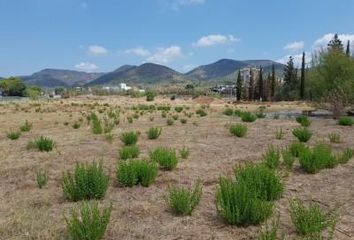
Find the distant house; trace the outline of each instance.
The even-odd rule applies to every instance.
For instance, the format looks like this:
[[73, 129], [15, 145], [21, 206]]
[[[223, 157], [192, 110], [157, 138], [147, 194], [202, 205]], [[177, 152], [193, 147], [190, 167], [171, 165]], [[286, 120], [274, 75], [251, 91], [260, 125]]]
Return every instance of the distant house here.
[[126, 85], [126, 83], [120, 83], [119, 85], [121, 90], [125, 90], [126, 91], [131, 89], [131, 87]]

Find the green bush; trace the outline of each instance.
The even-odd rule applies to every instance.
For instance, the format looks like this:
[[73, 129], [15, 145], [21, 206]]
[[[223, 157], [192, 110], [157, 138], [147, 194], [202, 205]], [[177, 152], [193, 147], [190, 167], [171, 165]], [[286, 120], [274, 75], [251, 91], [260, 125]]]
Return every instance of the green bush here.
[[282, 162], [288, 170], [291, 170], [293, 167], [293, 165], [295, 161], [295, 159], [292, 153], [290, 148], [287, 148], [282, 151], [282, 156], [283, 162]]
[[345, 116], [339, 118], [337, 123], [339, 124], [337, 125], [348, 126], [352, 126], [354, 123], [354, 122], [353, 118]]
[[73, 129], [76, 129], [80, 128], [80, 123], [76, 122], [72, 125]]
[[336, 159], [332, 154], [331, 150], [329, 146], [324, 144], [319, 144], [315, 146], [313, 150], [309, 149], [307, 149], [301, 152], [299, 158], [300, 164], [303, 169], [308, 173], [316, 173], [325, 168], [330, 168], [334, 167], [337, 163]]
[[143, 160], [127, 160], [129, 161], [122, 162], [118, 164], [116, 170], [116, 174], [117, 182], [121, 185], [125, 187], [131, 187], [140, 183], [142, 186], [147, 187], [151, 185], [154, 181], [157, 175], [158, 169], [156, 163]]
[[267, 115], [263, 112], [262, 111], [258, 112], [255, 114], [257, 118], [265, 118], [266, 116]]
[[150, 90], [146, 91], [145, 96], [146, 94], [146, 101], [154, 101], [154, 99], [156, 95], [157, 94], [153, 91]]
[[7, 133], [7, 138], [9, 138], [11, 140], [16, 140], [20, 137], [21, 133], [20, 131], [12, 131]]
[[45, 151], [47, 152], [52, 151], [53, 148], [55, 144], [53, 140], [49, 138], [41, 136], [42, 137], [37, 138], [32, 144], [34, 148], [36, 148], [40, 151]]
[[292, 156], [297, 157], [299, 157], [300, 153], [306, 150], [307, 148], [307, 146], [303, 143], [299, 142], [296, 142], [292, 143], [289, 147], [289, 151], [291, 152]]
[[184, 159], [188, 158], [189, 154], [189, 149], [185, 147], [184, 146], [181, 150], [180, 148], [180, 152], [179, 150], [181, 158]]
[[104, 173], [103, 168], [101, 163], [92, 162], [92, 164], [77, 163], [73, 173], [67, 172], [63, 173], [62, 183], [62, 187], [65, 197], [71, 201], [75, 201], [95, 199], [102, 199], [105, 195], [106, 191], [108, 187], [109, 180], [109, 176]]
[[271, 169], [275, 169], [279, 167], [280, 163], [280, 155], [279, 150], [275, 149], [271, 144], [266, 151], [262, 156], [262, 159], [264, 164]]
[[183, 107], [181, 106], [176, 106], [175, 109], [175, 111], [179, 113], [183, 111]]
[[307, 116], [301, 115], [297, 117], [296, 116], [296, 121], [303, 127], [307, 127], [311, 125], [311, 122]]
[[186, 124], [187, 123], [187, 119], [181, 118], [180, 121], [182, 124]]
[[283, 139], [285, 134], [285, 133], [282, 128], [278, 129], [277, 129], [275, 134], [275, 138], [279, 140]]
[[247, 126], [243, 124], [235, 124], [231, 125], [229, 129], [230, 133], [234, 135], [235, 136], [240, 137], [244, 137], [246, 135], [247, 131]]
[[273, 220], [271, 227], [266, 224], [264, 228], [262, 230], [257, 238], [257, 240], [278, 240], [277, 234], [279, 225], [279, 219], [277, 219]]
[[240, 116], [242, 121], [245, 122], [252, 122], [256, 121], [257, 117], [257, 116], [249, 112], [242, 112]]
[[47, 172], [42, 169], [39, 169], [36, 173], [36, 181], [39, 188], [42, 188], [47, 184], [48, 180], [48, 176]]
[[168, 123], [166, 124], [170, 126], [174, 124], [174, 120], [170, 118], [168, 119], [167, 119], [166, 123]]
[[354, 155], [354, 150], [349, 148], [348, 148], [344, 150], [340, 156], [339, 156], [337, 161], [339, 162], [337, 163], [342, 163], [340, 164], [347, 163]]
[[160, 135], [162, 131], [162, 128], [158, 127], [151, 127], [148, 131], [147, 133], [148, 139], [157, 139]]
[[156, 148], [156, 149], [150, 152], [150, 159], [155, 162], [157, 162], [160, 166], [162, 168], [167, 170], [171, 170], [175, 168], [177, 165], [178, 161], [175, 150], [170, 148], [166, 148], [160, 147], [161, 148]]
[[20, 126], [20, 130], [23, 132], [29, 132], [32, 128], [32, 123], [31, 123], [26, 120], [24, 124]]
[[292, 132], [295, 137], [301, 142], [306, 142], [311, 138], [312, 134], [312, 132], [306, 128], [302, 127], [298, 127], [300, 128], [294, 128]]
[[233, 109], [229, 108], [226, 108], [223, 112], [224, 115], [228, 116], [232, 116], [234, 113]]
[[273, 203], [262, 200], [257, 197], [257, 193], [249, 189], [249, 185], [242, 183], [238, 183], [226, 178], [221, 177], [219, 180], [219, 185], [217, 189], [216, 198], [216, 204], [218, 215], [226, 221], [227, 223], [240, 226], [257, 225], [261, 223], [271, 216], [273, 208]]
[[329, 235], [328, 239], [333, 239], [333, 232], [338, 218], [334, 211], [324, 212], [326, 211], [322, 210], [318, 204], [311, 203], [307, 208], [302, 201], [296, 199], [291, 201], [289, 210], [292, 222], [296, 228], [297, 232], [303, 236], [310, 237], [309, 239], [322, 239], [321, 234], [324, 230], [329, 229]]
[[91, 113], [90, 117], [91, 125], [92, 123], [91, 130], [93, 134], [102, 134], [103, 130], [101, 123], [101, 121], [100, 121], [95, 113]]
[[244, 166], [239, 166], [235, 167], [234, 171], [236, 182], [245, 184], [250, 191], [254, 192], [257, 197], [262, 200], [267, 201], [273, 201], [278, 199], [281, 197], [284, 190], [284, 187], [279, 176], [278, 176], [270, 169], [263, 165], [259, 164], [248, 164]]
[[119, 158], [123, 160], [129, 159], [132, 158], [137, 158], [139, 156], [140, 152], [139, 147], [136, 145], [131, 145], [129, 146], [125, 146], [121, 149], [119, 151]]
[[125, 132], [121, 134], [120, 138], [123, 143], [127, 146], [131, 145], [135, 145], [137, 143], [138, 139], [138, 133], [134, 131], [129, 131], [131, 132]]
[[98, 202], [84, 202], [77, 211], [77, 209], [73, 209], [69, 217], [65, 217], [66, 225], [67, 223], [67, 228], [70, 239], [75, 240], [98, 240], [102, 239], [105, 233], [108, 223], [109, 223], [112, 209], [112, 205], [109, 207], [100, 211], [98, 207]]
[[201, 198], [202, 192], [202, 185], [200, 181], [198, 181], [192, 189], [174, 186], [170, 186], [168, 191], [168, 195], [166, 199], [167, 204], [169, 207], [175, 214], [180, 215], [190, 215], [198, 204]]
[[207, 116], [207, 113], [201, 108], [197, 110], [196, 113], [198, 115], [201, 117]]

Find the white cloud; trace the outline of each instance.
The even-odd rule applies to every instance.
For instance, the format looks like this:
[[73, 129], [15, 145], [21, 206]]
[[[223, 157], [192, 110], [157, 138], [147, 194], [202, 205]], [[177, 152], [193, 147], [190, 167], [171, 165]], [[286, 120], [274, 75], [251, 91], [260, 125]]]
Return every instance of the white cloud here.
[[[285, 64], [289, 61], [289, 57], [291, 56], [293, 57], [294, 65], [299, 68], [300, 66], [301, 68], [302, 60], [302, 52], [301, 54], [291, 55], [287, 55], [275, 61], [280, 63]], [[305, 54], [305, 61], [306, 65], [310, 63], [312, 59], [311, 54], [307, 52]]]
[[196, 43], [192, 44], [197, 47], [207, 47], [217, 45], [225, 44], [239, 41], [239, 39], [234, 37], [233, 35], [226, 35], [216, 34], [212, 34], [210, 35], [205, 36], [201, 37]]
[[169, 8], [170, 8], [176, 11], [180, 10], [181, 7], [192, 6], [201, 5], [205, 3], [207, 1], [205, 0], [161, 0], [163, 4]]
[[[327, 45], [333, 38], [335, 34], [333, 33], [328, 33], [322, 36], [322, 37], [318, 39], [314, 42], [313, 47], [314, 49], [318, 49], [323, 47], [327, 47]], [[342, 42], [344, 46], [346, 46], [348, 39], [350, 42], [354, 42], [354, 34], [339, 34], [338, 36], [339, 38]]]
[[89, 45], [88, 52], [91, 54], [96, 56], [100, 55], [104, 55], [104, 54], [108, 53], [108, 50], [102, 46], [96, 45], [91, 45], [90, 47]]
[[158, 48], [155, 53], [146, 59], [146, 61], [156, 63], [165, 64], [175, 59], [183, 56], [181, 48], [178, 46], [171, 46], [167, 48]]
[[304, 48], [304, 41], [294, 41], [296, 42], [289, 43], [283, 48], [286, 50], [290, 50], [288, 51], [296, 52], [300, 50], [303, 50]]
[[80, 63], [75, 65], [75, 68], [81, 71], [93, 72], [94, 71], [98, 69], [99, 67], [93, 63], [87, 62], [80, 62]]
[[141, 47], [136, 47], [138, 48], [134, 48], [126, 50], [125, 51], [126, 54], [132, 54], [137, 56], [144, 57], [149, 56], [151, 54], [149, 50], [146, 49]]

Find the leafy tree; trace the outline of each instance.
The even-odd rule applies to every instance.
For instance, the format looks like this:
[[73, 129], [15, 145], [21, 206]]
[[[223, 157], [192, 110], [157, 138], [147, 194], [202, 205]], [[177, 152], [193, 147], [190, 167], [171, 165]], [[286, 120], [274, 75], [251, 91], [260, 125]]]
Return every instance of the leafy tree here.
[[346, 52], [346, 56], [349, 57], [351, 56], [350, 51], [350, 40], [348, 40], [347, 43]]
[[241, 72], [239, 70], [236, 83], [236, 97], [238, 101], [240, 101], [242, 97], [243, 88], [243, 84], [241, 76]]
[[258, 95], [260, 101], [261, 99], [261, 102], [264, 98], [264, 89], [263, 74], [263, 70], [261, 66], [260, 68], [259, 76], [258, 87]]
[[305, 52], [303, 52], [302, 59], [301, 71], [300, 86], [300, 98], [303, 99], [305, 98]]
[[254, 99], [254, 77], [253, 75], [252, 68], [250, 68], [250, 72], [249, 87], [248, 99], [249, 101], [253, 101]]
[[294, 61], [292, 56], [290, 56], [286, 66], [285, 65], [284, 72], [284, 83], [282, 91], [282, 95], [283, 99], [288, 100], [293, 100], [297, 98], [298, 92], [297, 90], [298, 88], [297, 69], [295, 68]]
[[25, 96], [26, 85], [24, 83], [20, 78], [12, 77], [6, 79], [0, 80], [0, 88], [6, 96]]
[[41, 92], [41, 88], [37, 86], [30, 86], [26, 88], [25, 95], [31, 99], [34, 100], [38, 99], [39, 96]]
[[328, 51], [335, 51], [339, 53], [343, 53], [344, 52], [344, 48], [341, 40], [339, 39], [338, 34], [335, 34], [333, 38], [328, 44]]
[[273, 100], [275, 93], [276, 82], [275, 75], [275, 66], [273, 63], [272, 68], [271, 82], [270, 85], [270, 96]]

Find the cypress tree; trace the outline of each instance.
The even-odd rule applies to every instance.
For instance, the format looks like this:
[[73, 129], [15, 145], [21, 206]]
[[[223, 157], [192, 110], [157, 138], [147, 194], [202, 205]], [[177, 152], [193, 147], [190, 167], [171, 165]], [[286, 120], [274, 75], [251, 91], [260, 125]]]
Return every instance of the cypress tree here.
[[338, 34], [335, 34], [333, 38], [328, 44], [328, 50], [331, 51], [335, 51], [339, 53], [344, 53], [344, 48], [341, 40], [339, 39]]
[[276, 82], [275, 75], [275, 66], [273, 63], [272, 68], [272, 73], [270, 87], [270, 96], [272, 100], [273, 100], [275, 93]]
[[254, 99], [254, 78], [252, 70], [252, 68], [250, 68], [250, 73], [249, 84], [249, 88], [248, 99], [249, 101], [253, 101]]
[[263, 71], [262, 66], [260, 66], [259, 79], [258, 88], [259, 86], [258, 93], [258, 97], [261, 102], [264, 97], [264, 93], [263, 90], [264, 92], [263, 83]]
[[298, 88], [297, 70], [294, 65], [293, 57], [291, 56], [290, 56], [286, 66], [285, 65], [284, 72], [284, 80], [283, 91], [282, 91], [284, 99], [287, 100], [292, 100], [294, 99], [296, 94], [295, 94], [294, 90], [297, 90]]
[[242, 97], [243, 85], [241, 75], [241, 73], [239, 69], [236, 83], [236, 97], [238, 101], [240, 101]]
[[346, 52], [346, 56], [350, 57], [351, 53], [350, 55], [350, 40], [348, 40], [347, 43]]
[[302, 59], [301, 71], [300, 88], [300, 98], [303, 100], [305, 97], [305, 52], [303, 52]]

